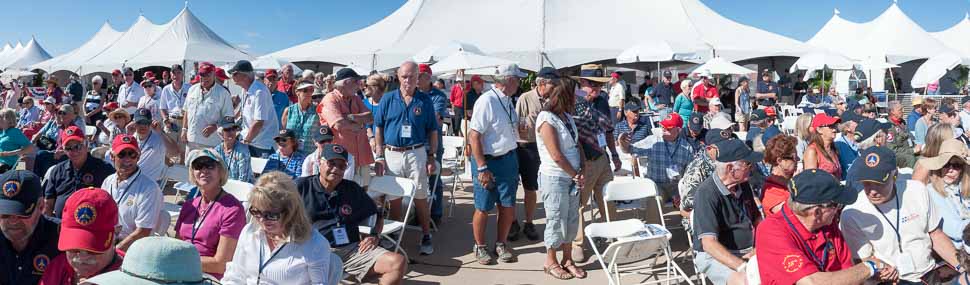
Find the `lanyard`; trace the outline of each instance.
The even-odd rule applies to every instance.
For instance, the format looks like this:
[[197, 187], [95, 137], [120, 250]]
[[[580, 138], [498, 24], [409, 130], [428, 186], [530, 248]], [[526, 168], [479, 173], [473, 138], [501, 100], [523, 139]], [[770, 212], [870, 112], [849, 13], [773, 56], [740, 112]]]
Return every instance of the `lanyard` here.
[[816, 256], [814, 250], [801, 236], [799, 232], [789, 218], [783, 211], [782, 215], [791, 229], [802, 243], [803, 246], [808, 253], [812, 260], [821, 272], [825, 272], [828, 262], [828, 252], [832, 245], [826, 238], [825, 244], [823, 250], [823, 255], [821, 260]]
[[[401, 105], [405, 108], [403, 109], [403, 113], [404, 121], [405, 119], [404, 125], [413, 125], [408, 107], [408, 105], [405, 101], [402, 93], [399, 93], [401, 101]], [[413, 94], [412, 97], [412, 105], [414, 102], [415, 97]]]
[[507, 106], [505, 101], [504, 101], [502, 96], [499, 96], [499, 91], [493, 88], [492, 87], [491, 92], [495, 94], [497, 99], [498, 99], [503, 111], [504, 111], [508, 118], [510, 122], [510, 124], [514, 126], [515, 122], [514, 122], [511, 110], [511, 106]]
[[675, 144], [675, 149], [674, 149], [673, 153], [670, 153], [669, 147], [668, 145], [669, 143], [665, 141], [662, 141], [665, 150], [665, 154], [672, 159], [676, 159], [674, 158], [679, 150], [678, 144], [677, 146], [676, 143], [680, 141], [681, 137], [679, 135], [676, 140], [676, 141], [672, 142]]
[[150, 130], [148, 135], [145, 139], [144, 141], [139, 141], [139, 154], [143, 154], [145, 151], [146, 146], [147, 148], [147, 143], [152, 136], [154, 132], [153, 130]]
[[116, 181], [116, 188], [119, 189], [123, 190], [121, 193], [120, 198], [115, 201], [117, 205], [121, 205], [121, 201], [124, 201], [124, 199], [127, 195], [130, 187], [140, 175], [140, 170], [135, 173], [134, 177], [130, 178], [129, 183], [122, 188], [120, 185], [121, 185], [123, 181]]
[[269, 263], [278, 253], [284, 249], [287, 244], [285, 243], [278, 248], [274, 251], [272, 253], [269, 257], [264, 263], [263, 259], [264, 255], [263, 246], [263, 239], [260, 242], [260, 253], [259, 258], [257, 280], [256, 284], [260, 284], [261, 275], [265, 268]]
[[[198, 231], [201, 227], [204, 221], [212, 209], [211, 209], [214, 205], [222, 196], [224, 192], [221, 188], [219, 193], [216, 197], [210, 204], [208, 208], [207, 208], [205, 212], [197, 215], [195, 221], [193, 222], [191, 235], [190, 240], [195, 240], [195, 237]], [[197, 214], [201, 211], [202, 200], [204, 200], [200, 197], [198, 205], [196, 206]], [[199, 191], [203, 191], [200, 188]]]
[[223, 160], [226, 161], [227, 172], [232, 173], [232, 168], [236, 159], [234, 155], [235, 154], [234, 152], [235, 144], [234, 144], [232, 149], [226, 149], [224, 144], [223, 144], [221, 149], [221, 153]]
[[886, 221], [889, 226], [893, 229], [896, 236], [897, 242], [897, 246], [901, 254], [903, 251], [901, 244], [901, 235], [899, 229], [901, 226], [900, 220], [901, 212], [901, 198], [903, 198], [899, 196], [898, 190], [895, 194], [896, 208], [897, 212], [896, 213], [896, 223], [894, 226], [883, 211], [876, 205], [874, 203], [873, 205], [876, 209]]

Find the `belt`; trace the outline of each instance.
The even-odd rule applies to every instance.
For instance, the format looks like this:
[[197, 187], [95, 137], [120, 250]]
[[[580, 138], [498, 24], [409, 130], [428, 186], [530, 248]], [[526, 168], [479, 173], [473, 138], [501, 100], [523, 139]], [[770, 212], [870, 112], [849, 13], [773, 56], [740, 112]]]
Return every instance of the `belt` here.
[[512, 152], [513, 151], [509, 151], [505, 153], [500, 155], [484, 155], [486, 161], [494, 160], [503, 158], [504, 157], [511, 154]]
[[401, 152], [408, 151], [424, 147], [424, 144], [416, 144], [414, 145], [402, 147], [398, 147], [387, 145], [384, 147], [388, 150], [389, 150], [397, 152]]

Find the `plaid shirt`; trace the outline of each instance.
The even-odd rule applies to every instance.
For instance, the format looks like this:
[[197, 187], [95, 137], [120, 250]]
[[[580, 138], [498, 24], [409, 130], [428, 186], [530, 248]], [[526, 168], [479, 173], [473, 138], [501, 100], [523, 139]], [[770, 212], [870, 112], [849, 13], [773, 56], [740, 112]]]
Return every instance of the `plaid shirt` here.
[[283, 158], [278, 152], [274, 153], [270, 156], [263, 172], [264, 173], [271, 171], [281, 171], [289, 175], [296, 180], [302, 173], [302, 165], [306, 156], [306, 155], [298, 151], [291, 154], [291, 156], [287, 158]]
[[646, 176], [658, 184], [673, 183], [677, 182], [679, 177], [693, 156], [691, 149], [686, 140], [679, 136], [674, 142], [668, 143], [659, 135], [653, 135], [644, 139], [646, 148], [639, 148], [631, 145], [630, 152], [642, 157], [647, 157], [649, 160], [646, 168]]
[[609, 116], [593, 108], [591, 104], [583, 97], [577, 95], [576, 100], [576, 112], [574, 116], [575, 123], [579, 134], [579, 140], [582, 146], [587, 160], [592, 160], [604, 154], [605, 150], [599, 146], [597, 138], [598, 135], [613, 131], [613, 125]]
[[630, 138], [630, 142], [637, 142], [646, 138], [652, 134], [652, 125], [649, 118], [641, 116], [637, 121], [632, 129], [630, 127], [627, 121], [623, 120], [615, 124], [614, 133], [615, 138], [618, 138], [620, 134], [628, 133]]
[[715, 169], [714, 162], [707, 153], [706, 151], [697, 151], [693, 158], [684, 171], [684, 175], [678, 183], [678, 187], [681, 200], [681, 208], [685, 210], [689, 210], [693, 208], [694, 197], [695, 191], [702, 182], [712, 175]]

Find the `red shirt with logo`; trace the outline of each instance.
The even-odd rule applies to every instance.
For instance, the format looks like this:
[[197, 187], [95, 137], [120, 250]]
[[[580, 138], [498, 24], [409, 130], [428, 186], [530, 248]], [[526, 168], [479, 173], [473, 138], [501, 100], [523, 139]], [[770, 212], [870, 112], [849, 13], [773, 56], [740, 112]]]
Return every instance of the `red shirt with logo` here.
[[[56, 285], [67, 284], [67, 285], [80, 283], [81, 280], [73, 280], [76, 273], [74, 269], [67, 260], [66, 253], [65, 254], [61, 254], [54, 258], [48, 266], [38, 285]], [[120, 269], [123, 260], [124, 252], [116, 249], [116, 255], [112, 262], [107, 267], [100, 271], [97, 275]]]
[[789, 206], [785, 205], [782, 211], [766, 218], [758, 227], [756, 231], [756, 243], [758, 266], [762, 284], [794, 284], [800, 279], [820, 271], [833, 272], [852, 267], [851, 254], [836, 221], [829, 225], [821, 228], [815, 233], [809, 232], [794, 215]]
[[701, 98], [708, 100], [715, 98], [719, 98], [719, 94], [717, 89], [715, 86], [704, 84], [699, 84], [692, 89], [692, 94], [691, 98], [695, 100], [695, 112], [700, 112], [704, 113], [708, 112], [708, 105], [699, 105], [696, 103], [696, 99]]
[[291, 103], [297, 103], [298, 99], [295, 93], [292, 89], [297, 81], [290, 80], [292, 81], [288, 81], [281, 79], [276, 83], [277, 91], [286, 93]]

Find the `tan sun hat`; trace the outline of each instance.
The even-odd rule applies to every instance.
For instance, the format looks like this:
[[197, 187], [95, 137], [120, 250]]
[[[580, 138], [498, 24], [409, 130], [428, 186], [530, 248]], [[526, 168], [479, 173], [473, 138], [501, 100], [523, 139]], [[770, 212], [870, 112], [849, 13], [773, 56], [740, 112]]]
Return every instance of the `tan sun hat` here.
[[580, 67], [580, 71], [579, 76], [575, 76], [574, 78], [590, 80], [591, 81], [603, 83], [609, 82], [611, 78], [606, 74], [604, 65], [598, 64], [585, 64]]
[[953, 158], [958, 158], [965, 164], [967, 164], [967, 157], [970, 156], [970, 151], [965, 144], [958, 140], [954, 139], [948, 139], [943, 141], [941, 145], [939, 154], [935, 157], [923, 158], [918, 162], [930, 170], [937, 170], [942, 168]]

